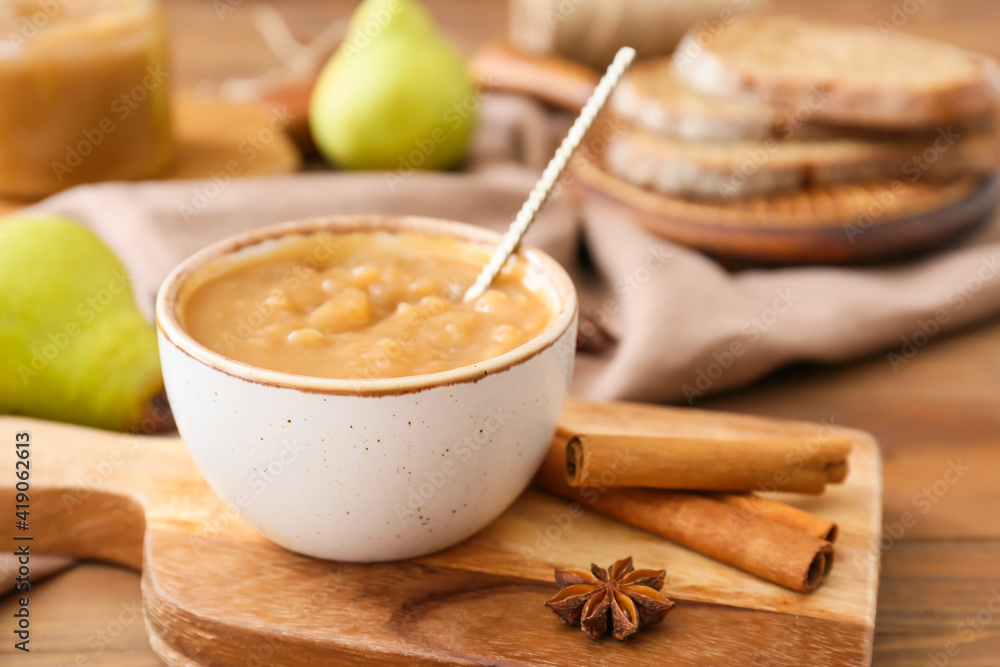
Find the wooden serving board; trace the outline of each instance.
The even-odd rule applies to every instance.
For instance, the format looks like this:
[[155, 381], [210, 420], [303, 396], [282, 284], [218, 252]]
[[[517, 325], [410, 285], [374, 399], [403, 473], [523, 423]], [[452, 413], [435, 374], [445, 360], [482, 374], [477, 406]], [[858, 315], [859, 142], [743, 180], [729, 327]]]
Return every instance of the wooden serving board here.
[[[643, 532], [592, 513], [571, 512], [567, 502], [531, 488], [492, 525], [457, 547], [418, 560], [368, 565], [324, 561], [291, 553], [258, 536], [207, 487], [179, 438], [133, 436], [15, 417], [2, 417], [0, 430], [11, 451], [0, 460], [0, 507], [14, 508], [14, 434], [31, 433], [30, 529], [32, 554], [55, 553], [108, 561], [141, 570], [145, 619], [152, 646], [170, 665], [466, 664], [545, 665], [865, 665], [870, 662], [877, 593], [881, 512], [881, 464], [875, 440], [861, 431], [836, 429], [854, 441], [849, 480], [821, 496], [781, 498], [840, 523], [836, 565], [826, 584], [810, 596], [794, 593]], [[667, 569], [664, 593], [679, 602], [664, 624], [647, 629], [625, 643], [593, 639], [565, 625], [542, 605], [556, 590], [552, 567], [610, 563], [629, 554], [639, 566]], [[661, 408], [671, 432], [706, 437], [828, 437], [822, 425], [676, 408]], [[625, 427], [632, 423], [625, 406], [570, 403], [566, 410], [576, 427], [591, 414], [616, 414]]]
[[[987, 221], [996, 209], [999, 179], [970, 176], [949, 183], [889, 181], [831, 185], [724, 202], [671, 197], [632, 185], [605, 170], [602, 160], [580, 157], [572, 167], [572, 187], [577, 196], [600, 214], [599, 219], [612, 221], [623, 218], [667, 240], [702, 251], [731, 266], [770, 266], [812, 264], [852, 264], [891, 260], [941, 248], [947, 242]], [[865, 217], [858, 212], [874, 211], [878, 213]]]

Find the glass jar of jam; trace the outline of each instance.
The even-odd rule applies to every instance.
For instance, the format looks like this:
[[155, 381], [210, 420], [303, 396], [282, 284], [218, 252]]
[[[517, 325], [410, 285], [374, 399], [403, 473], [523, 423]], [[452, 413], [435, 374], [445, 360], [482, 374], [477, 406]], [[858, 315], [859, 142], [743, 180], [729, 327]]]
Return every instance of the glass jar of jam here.
[[33, 200], [77, 184], [109, 180], [136, 179], [158, 175], [170, 161], [172, 150], [166, 58], [166, 24], [159, 0], [3, 0], [0, 4], [0, 195]]

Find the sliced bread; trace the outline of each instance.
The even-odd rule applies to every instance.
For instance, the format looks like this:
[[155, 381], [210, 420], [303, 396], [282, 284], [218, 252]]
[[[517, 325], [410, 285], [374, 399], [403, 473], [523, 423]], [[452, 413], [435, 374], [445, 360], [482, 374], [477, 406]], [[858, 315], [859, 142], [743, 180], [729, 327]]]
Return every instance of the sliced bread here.
[[918, 141], [866, 141], [851, 139], [796, 141], [785, 142], [774, 139], [710, 142], [673, 139], [626, 126], [608, 140], [604, 160], [609, 171], [629, 183], [668, 195], [726, 200], [780, 192], [811, 186], [885, 179], [897, 179], [907, 182], [950, 179], [960, 175], [988, 173], [995, 170], [1000, 160], [1000, 141], [994, 131], [980, 131], [963, 134], [948, 127]]
[[[749, 100], [718, 98], [701, 92], [684, 83], [674, 72], [670, 58], [660, 58], [635, 65], [628, 71], [609, 101], [610, 109], [620, 117], [649, 132], [682, 139], [715, 140], [763, 139], [771, 137], [786, 139], [801, 139], [835, 136], [839, 129], [812, 121], [810, 105], [798, 110], [780, 108]], [[823, 97], [815, 95], [811, 107], [822, 103]]]
[[793, 109], [806, 105], [819, 94], [825, 101], [811, 112], [814, 119], [834, 124], [893, 129], [926, 128], [995, 113], [999, 99], [997, 63], [985, 57], [949, 45], [898, 33], [886, 36], [874, 27], [853, 26], [787, 17], [737, 18], [710, 31], [703, 28], [692, 29], [682, 40], [673, 57], [674, 71], [683, 82], [709, 95]]

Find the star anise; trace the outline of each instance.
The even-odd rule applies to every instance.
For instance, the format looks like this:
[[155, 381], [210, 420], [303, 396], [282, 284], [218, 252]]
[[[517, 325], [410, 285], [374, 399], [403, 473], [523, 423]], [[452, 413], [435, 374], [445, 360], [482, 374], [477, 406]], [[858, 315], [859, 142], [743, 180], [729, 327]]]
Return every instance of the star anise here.
[[555, 569], [555, 580], [562, 590], [544, 605], [570, 625], [580, 625], [583, 630], [595, 637], [606, 635], [610, 627], [615, 638], [622, 641], [643, 627], [662, 621], [675, 603], [663, 596], [659, 591], [664, 585], [665, 570], [634, 569], [631, 556], [616, 562], [607, 570], [592, 563], [590, 572], [580, 569]]

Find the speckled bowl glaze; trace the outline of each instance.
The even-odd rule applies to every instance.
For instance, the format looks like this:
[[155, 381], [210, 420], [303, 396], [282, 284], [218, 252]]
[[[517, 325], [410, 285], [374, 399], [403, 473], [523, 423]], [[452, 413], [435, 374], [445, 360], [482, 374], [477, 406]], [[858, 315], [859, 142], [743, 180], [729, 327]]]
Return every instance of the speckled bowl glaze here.
[[230, 507], [265, 537], [290, 550], [322, 558], [362, 562], [394, 560], [427, 554], [458, 543], [486, 526], [507, 508], [526, 487], [546, 452], [565, 398], [573, 367], [577, 303], [572, 281], [554, 260], [537, 250], [525, 248], [519, 254], [549, 292], [557, 308], [551, 326], [534, 339], [503, 356], [445, 372], [399, 378], [344, 380], [301, 376], [261, 369], [226, 358], [194, 341], [181, 326], [184, 301], [207, 276], [206, 264], [232, 253], [266, 253], [268, 246], [286, 235], [308, 235], [316, 232], [407, 231], [459, 238], [493, 247], [501, 240], [497, 234], [469, 225], [417, 217], [354, 216], [306, 220], [248, 232], [212, 245], [187, 259], [170, 274], [159, 291], [156, 309], [160, 355], [167, 392], [181, 436], [209, 484]]

